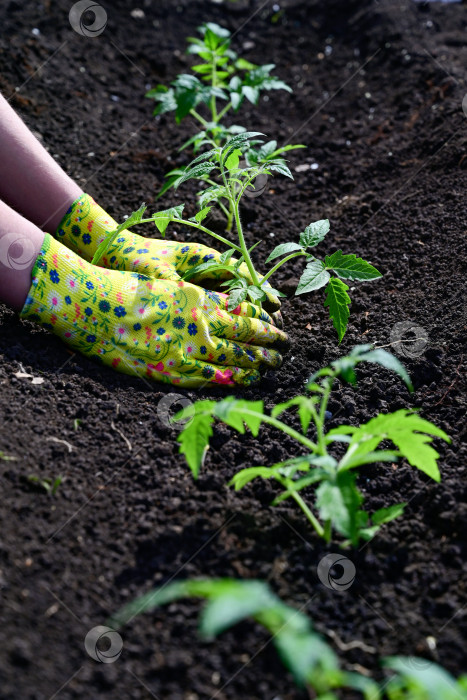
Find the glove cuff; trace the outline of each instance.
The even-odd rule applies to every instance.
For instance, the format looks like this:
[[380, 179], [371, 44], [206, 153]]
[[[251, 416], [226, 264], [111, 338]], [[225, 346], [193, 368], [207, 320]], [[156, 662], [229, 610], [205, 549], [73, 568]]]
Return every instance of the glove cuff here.
[[99, 245], [106, 236], [118, 226], [117, 222], [104, 211], [89, 194], [82, 193], [69, 207], [57, 229], [55, 236], [60, 242], [89, 262], [91, 261]]

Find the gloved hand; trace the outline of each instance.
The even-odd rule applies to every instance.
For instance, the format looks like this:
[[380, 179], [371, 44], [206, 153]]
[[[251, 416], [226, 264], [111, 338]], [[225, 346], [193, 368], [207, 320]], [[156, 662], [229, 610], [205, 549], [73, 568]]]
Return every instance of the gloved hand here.
[[[214, 249], [200, 244], [179, 242], [145, 238], [126, 229], [119, 235], [98, 265], [112, 269], [136, 271], [158, 279], [167, 279], [178, 281], [186, 270], [210, 259], [218, 260], [221, 254]], [[91, 261], [101, 241], [119, 225], [88, 195], [83, 193], [70, 207], [58, 228], [56, 234], [57, 239], [86, 260]], [[225, 271], [210, 272], [205, 271], [189, 280], [194, 284], [198, 284], [203, 280], [215, 278], [220, 282], [229, 278], [229, 273]], [[270, 285], [266, 283], [264, 289], [267, 295], [267, 309], [272, 313], [280, 308], [280, 301], [271, 291]], [[247, 266], [242, 264], [239, 272], [252, 282]]]
[[286, 341], [286, 335], [274, 326], [271, 318], [252, 304], [243, 302], [233, 313], [227, 312], [227, 297], [181, 281], [157, 280], [141, 274], [100, 268], [85, 261], [46, 233], [42, 248], [33, 270], [33, 282], [20, 317], [38, 322], [62, 338], [68, 345], [87, 356], [97, 358], [121, 372], [143, 376], [159, 381], [190, 387], [200, 386], [210, 382], [224, 384], [249, 384], [259, 380], [259, 367], [279, 367], [282, 358], [276, 350], [265, 348], [277, 341]]

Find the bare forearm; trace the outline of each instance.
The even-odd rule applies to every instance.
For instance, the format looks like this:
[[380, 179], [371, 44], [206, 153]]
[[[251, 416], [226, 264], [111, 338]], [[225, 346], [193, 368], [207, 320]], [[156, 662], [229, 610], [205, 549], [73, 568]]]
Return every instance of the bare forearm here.
[[0, 198], [42, 230], [54, 233], [68, 207], [81, 193], [81, 189], [61, 168], [34, 136], [4, 98], [0, 94]]
[[44, 237], [43, 232], [31, 222], [25, 219], [0, 200], [0, 302], [4, 303], [15, 310], [21, 311], [31, 285], [31, 272], [40, 250]]

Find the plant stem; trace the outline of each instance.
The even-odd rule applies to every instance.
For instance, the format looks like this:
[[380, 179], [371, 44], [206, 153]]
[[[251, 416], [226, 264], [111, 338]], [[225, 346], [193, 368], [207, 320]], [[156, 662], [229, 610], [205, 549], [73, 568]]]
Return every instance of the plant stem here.
[[193, 107], [190, 111], [190, 114], [194, 117], [205, 127], [207, 127], [208, 123]]
[[302, 255], [306, 255], [307, 254], [301, 251], [297, 251], [297, 252], [291, 254], [283, 259], [278, 263], [264, 276], [262, 280], [262, 284], [270, 277], [276, 272], [279, 267], [290, 260], [294, 258]]
[[331, 519], [327, 519], [324, 524], [324, 528], [323, 537], [327, 543], [329, 543], [331, 539], [332, 530], [331, 529], [332, 522]]
[[[216, 96], [212, 94], [210, 102], [212, 118], [212, 121], [216, 123], [218, 122], [218, 119], [216, 105]], [[213, 88], [216, 87], [216, 57], [214, 53], [213, 55], [212, 65], [211, 72], [211, 83]]]
[[334, 378], [330, 377], [323, 380], [324, 392], [320, 404], [320, 408], [318, 418], [316, 425], [318, 432], [318, 442], [320, 451], [322, 455], [327, 455], [327, 449], [325, 439], [324, 429], [325, 415], [329, 399], [333, 384]]
[[282, 431], [315, 453], [318, 451], [318, 445], [311, 440], [281, 421], [271, 416], [248, 409], [244, 409], [244, 413], [261, 419], [264, 422]]
[[308, 506], [299, 494], [296, 491], [290, 490], [291, 496], [299, 506], [309, 521], [316, 531], [319, 536], [326, 538], [325, 529], [321, 525], [317, 519]]
[[[240, 218], [239, 208], [238, 201], [235, 201], [234, 206], [234, 213], [238, 236], [243, 256], [246, 264], [250, 273], [252, 281], [255, 286], [260, 286], [260, 282], [257, 274], [250, 257], [244, 238], [242, 226]], [[257, 303], [261, 308], [261, 301]]]
[[230, 101], [221, 111], [218, 115], [217, 119], [219, 123], [222, 118], [232, 106], [232, 104]]
[[232, 231], [232, 227], [234, 215], [233, 207], [231, 201], [230, 203], [230, 207], [228, 211], [227, 212], [227, 220], [226, 229], [227, 233]]

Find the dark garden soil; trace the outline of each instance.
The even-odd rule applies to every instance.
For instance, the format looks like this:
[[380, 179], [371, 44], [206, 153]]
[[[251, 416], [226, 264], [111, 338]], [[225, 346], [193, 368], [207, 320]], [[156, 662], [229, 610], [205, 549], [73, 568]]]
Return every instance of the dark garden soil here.
[[[86, 39], [69, 28], [69, 2], [46, 0], [41, 4], [1, 0], [0, 88], [65, 170], [119, 220], [158, 192], [166, 171], [190, 157], [176, 151], [194, 127], [187, 121], [177, 129], [171, 114], [154, 121], [145, 89], [188, 69], [184, 40], [201, 21], [218, 21], [237, 33], [233, 45], [252, 61], [277, 63], [277, 73], [294, 87], [295, 94], [271, 93], [258, 109], [245, 109], [236, 121], [285, 142], [304, 142], [309, 148], [289, 154], [295, 182], [274, 178], [262, 196], [248, 201], [244, 214], [250, 244], [263, 235], [267, 242], [256, 250], [260, 266], [272, 245], [290, 239], [312, 220], [329, 216], [332, 227], [326, 251], [339, 247], [369, 259], [385, 274], [381, 281], [355, 285], [348, 333], [339, 348], [320, 292], [294, 300], [291, 295], [298, 270], [288, 267], [276, 282], [291, 297], [282, 306], [292, 346], [282, 368], [242, 395], [274, 404], [301, 391], [308, 374], [362, 342], [388, 345], [395, 324], [407, 321], [423, 328], [430, 341], [418, 357], [404, 359], [416, 386], [413, 397], [389, 371], [362, 369], [358, 389], [339, 386], [331, 402], [332, 424], [363, 422], [378, 412], [414, 406], [453, 437], [452, 446], [438, 443], [442, 482], [436, 485], [405, 464], [370, 468], [359, 478], [369, 511], [403, 500], [409, 503], [404, 517], [386, 527], [365, 547], [347, 552], [358, 570], [355, 583], [343, 594], [325, 588], [316, 577], [316, 565], [329, 550], [316, 538], [292, 503], [269, 508], [275, 490], [268, 484], [253, 485], [237, 495], [224, 486], [238, 468], [285, 458], [295, 446], [273, 430], [263, 429], [258, 440], [218, 425], [201, 479], [195, 484], [177, 450], [176, 431], [160, 423], [156, 407], [171, 389], [114, 373], [68, 351], [57, 339], [0, 306], [0, 449], [17, 461], [1, 461], [0, 563], [0, 696], [5, 699], [94, 698], [299, 700], [308, 696], [293, 687], [264, 631], [247, 621], [212, 642], [200, 642], [197, 633], [198, 602], [181, 602], [136, 619], [123, 630], [124, 652], [115, 664], [98, 664], [87, 656], [83, 644], [86, 633], [135, 596], [174, 578], [228, 576], [265, 579], [285, 601], [306, 611], [339, 654], [345, 669], [357, 664], [378, 675], [379, 659], [390, 654], [418, 655], [438, 661], [456, 675], [462, 670], [466, 629], [466, 585], [463, 573], [466, 527], [466, 413], [467, 315], [465, 306], [466, 246], [467, 120], [461, 105], [466, 91], [466, 4], [331, 0], [273, 2], [121, 1], [106, 4], [109, 24], [99, 38]], [[66, 477], [54, 498], [33, 489], [26, 480], [29, 474]], [[189, 201], [197, 187], [190, 182], [163, 202]], [[223, 395], [222, 391], [177, 391], [190, 399]], [[339, 649], [333, 631], [345, 644], [358, 639], [365, 648]], [[44, 383], [15, 377], [21, 366]], [[318, 168], [295, 171], [296, 166], [315, 163]], [[144, 10], [144, 18], [130, 15], [135, 8]]]

